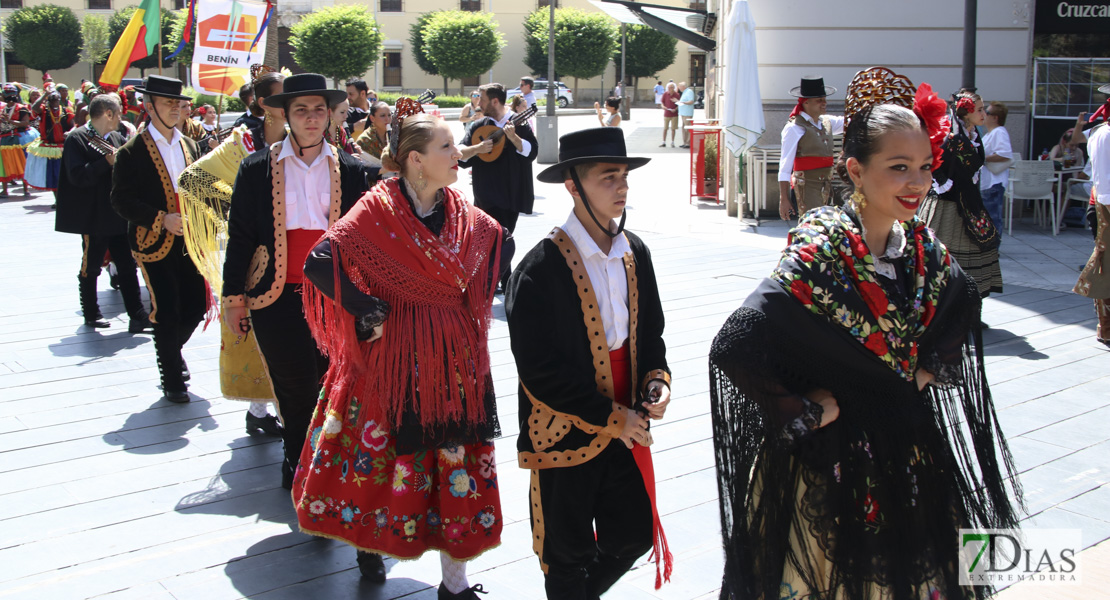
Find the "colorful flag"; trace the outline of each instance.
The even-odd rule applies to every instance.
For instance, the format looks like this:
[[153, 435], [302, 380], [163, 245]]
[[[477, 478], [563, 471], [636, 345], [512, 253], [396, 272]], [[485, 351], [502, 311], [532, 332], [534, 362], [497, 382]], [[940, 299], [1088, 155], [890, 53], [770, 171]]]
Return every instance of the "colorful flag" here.
[[160, 13], [159, 0], [143, 0], [135, 12], [111, 53], [100, 78], [99, 82], [103, 88], [117, 89], [122, 79], [133, 62], [152, 55], [160, 40]]

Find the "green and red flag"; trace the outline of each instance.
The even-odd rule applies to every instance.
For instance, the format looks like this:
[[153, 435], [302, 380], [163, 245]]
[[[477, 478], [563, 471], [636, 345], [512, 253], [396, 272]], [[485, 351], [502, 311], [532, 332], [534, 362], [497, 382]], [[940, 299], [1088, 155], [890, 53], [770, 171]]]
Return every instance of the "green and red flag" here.
[[120, 82], [133, 62], [152, 55], [160, 41], [160, 11], [159, 0], [142, 0], [111, 53], [99, 81], [102, 89], [118, 90]]

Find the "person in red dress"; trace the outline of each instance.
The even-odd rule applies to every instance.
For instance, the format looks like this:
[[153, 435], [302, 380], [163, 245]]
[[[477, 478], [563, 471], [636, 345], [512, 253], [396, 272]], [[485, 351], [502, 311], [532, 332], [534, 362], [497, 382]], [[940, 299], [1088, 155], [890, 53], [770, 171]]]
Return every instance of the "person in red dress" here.
[[461, 153], [453, 142], [450, 128], [441, 118], [423, 114], [417, 102], [401, 97], [394, 115], [391, 140], [381, 156], [384, 169], [402, 174], [379, 183], [330, 229], [310, 254], [305, 267], [305, 311], [315, 338], [331, 361], [292, 490], [300, 528], [307, 533], [342, 540], [356, 547], [363, 575], [376, 553], [408, 561], [432, 550], [440, 550], [442, 572], [439, 599], [476, 599], [483, 586], [468, 583], [465, 563], [499, 544], [503, 522], [492, 440], [499, 434], [488, 347], [491, 308], [501, 262], [510, 260], [507, 230], [449, 186], [456, 182]]

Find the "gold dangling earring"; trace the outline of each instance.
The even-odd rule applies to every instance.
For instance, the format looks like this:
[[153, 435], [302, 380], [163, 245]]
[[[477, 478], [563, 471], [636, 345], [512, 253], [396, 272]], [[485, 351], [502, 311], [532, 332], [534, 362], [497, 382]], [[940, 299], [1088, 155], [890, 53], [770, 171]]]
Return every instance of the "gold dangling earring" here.
[[272, 126], [273, 122], [273, 117], [271, 112], [267, 111], [265, 111], [265, 125], [268, 126]]
[[867, 203], [866, 196], [862, 193], [861, 189], [857, 188], [852, 194], [850, 198], [857, 208], [861, 210], [866, 207]]
[[418, 178], [414, 187], [419, 192], [423, 192], [426, 187], [427, 187], [427, 183], [424, 177], [423, 169], [421, 168], [418, 175]]

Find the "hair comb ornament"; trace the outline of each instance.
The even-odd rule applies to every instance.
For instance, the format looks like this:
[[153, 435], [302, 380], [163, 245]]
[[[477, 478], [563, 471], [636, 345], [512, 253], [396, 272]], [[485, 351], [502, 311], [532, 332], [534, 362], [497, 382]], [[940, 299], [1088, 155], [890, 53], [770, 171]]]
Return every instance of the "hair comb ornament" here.
[[865, 109], [880, 104], [892, 104], [912, 109], [916, 90], [914, 84], [906, 76], [897, 74], [887, 67], [873, 67], [857, 73], [848, 86], [845, 111], [846, 122], [850, 122], [853, 117]]
[[856, 74], [847, 88], [846, 113], [846, 124], [855, 116], [877, 105], [884, 104], [891, 104], [910, 109], [918, 116], [929, 137], [933, 158], [932, 167], [934, 171], [941, 165], [943, 152], [942, 145], [950, 130], [950, 121], [947, 114], [947, 103], [938, 97], [928, 83], [923, 83], [916, 88], [908, 77], [894, 73], [891, 69], [884, 67], [873, 67]]
[[404, 119], [415, 114], [420, 114], [424, 113], [423, 104], [431, 102], [437, 95], [430, 90], [426, 90], [425, 92], [415, 99], [403, 96], [397, 99], [393, 112], [388, 133], [390, 155], [397, 157], [399, 134]]
[[975, 111], [975, 103], [973, 99], [966, 96], [959, 99], [956, 103], [956, 108], [965, 110], [966, 113], [971, 113]]
[[262, 64], [252, 64], [250, 67], [251, 84], [252, 84], [262, 76], [268, 73], [277, 72], [277, 70], [269, 66]]

